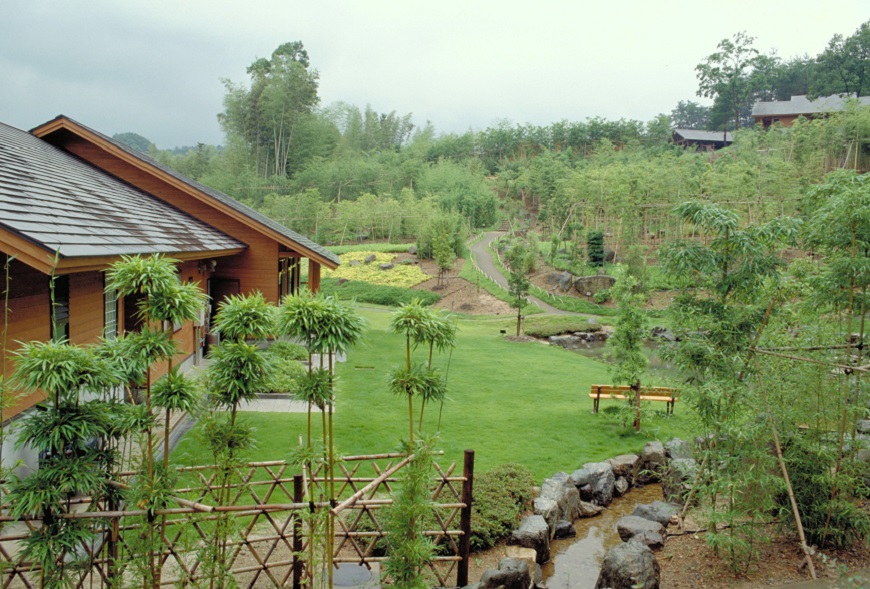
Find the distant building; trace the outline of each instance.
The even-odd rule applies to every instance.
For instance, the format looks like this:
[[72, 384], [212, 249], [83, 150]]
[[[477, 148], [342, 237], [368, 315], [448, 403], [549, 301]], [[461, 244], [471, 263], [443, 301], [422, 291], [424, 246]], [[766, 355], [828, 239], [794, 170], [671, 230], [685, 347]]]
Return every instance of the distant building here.
[[[802, 116], [809, 119], [823, 117], [833, 112], [843, 111], [847, 101], [856, 97], [852, 96], [832, 95], [811, 100], [805, 95], [793, 96], [787, 101], [756, 102], [751, 113], [756, 124], [760, 124], [766, 129], [777, 123], [786, 127], [791, 126], [797, 118]], [[870, 96], [856, 98], [863, 105], [870, 105]]]
[[685, 148], [693, 147], [700, 151], [708, 151], [720, 149], [733, 143], [732, 133], [725, 131], [710, 131], [690, 129], [674, 129], [672, 136], [674, 144], [682, 146]]

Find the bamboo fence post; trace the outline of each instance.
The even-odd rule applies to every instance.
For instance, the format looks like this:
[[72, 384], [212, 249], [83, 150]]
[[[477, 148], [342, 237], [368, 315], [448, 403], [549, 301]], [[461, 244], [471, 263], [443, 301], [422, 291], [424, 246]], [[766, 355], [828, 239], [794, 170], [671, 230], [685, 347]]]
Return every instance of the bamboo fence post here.
[[[301, 589], [302, 569], [303, 563], [299, 556], [302, 551], [302, 525], [301, 518], [296, 514], [293, 521], [292, 546], [293, 553], [292, 558], [293, 563], [292, 584], [292, 589]], [[293, 501], [296, 503], [303, 503], [305, 485], [301, 473], [293, 476]]]
[[473, 487], [474, 457], [474, 450], [466, 449], [464, 456], [464, 479], [462, 490], [462, 500], [463, 506], [460, 513], [460, 527], [462, 534], [459, 543], [460, 561], [457, 570], [457, 586], [462, 587], [468, 585], [468, 574], [470, 554], [470, 545]]

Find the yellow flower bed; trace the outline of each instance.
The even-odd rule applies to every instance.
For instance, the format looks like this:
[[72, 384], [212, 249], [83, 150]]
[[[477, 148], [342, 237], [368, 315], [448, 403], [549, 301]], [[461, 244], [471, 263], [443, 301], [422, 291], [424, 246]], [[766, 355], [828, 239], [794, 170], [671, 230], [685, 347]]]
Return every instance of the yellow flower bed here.
[[[324, 270], [324, 276], [367, 282], [372, 284], [408, 288], [427, 280], [431, 277], [427, 275], [416, 265], [397, 265], [388, 270], [381, 270], [378, 265], [389, 263], [395, 258], [394, 254], [374, 252], [361, 252], [357, 251], [340, 255], [341, 264], [336, 271]], [[376, 260], [368, 264], [363, 261], [372, 254]], [[352, 265], [351, 262], [358, 262], [358, 265]]]

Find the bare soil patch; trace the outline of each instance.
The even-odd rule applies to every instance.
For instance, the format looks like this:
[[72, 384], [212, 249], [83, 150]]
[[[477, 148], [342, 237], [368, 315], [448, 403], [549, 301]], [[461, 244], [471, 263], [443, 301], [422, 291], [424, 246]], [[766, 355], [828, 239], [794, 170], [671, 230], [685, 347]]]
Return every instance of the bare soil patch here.
[[[486, 290], [459, 277], [453, 272], [448, 273], [443, 285], [439, 285], [437, 276], [438, 272], [437, 265], [431, 260], [420, 260], [421, 269], [432, 278], [413, 287], [416, 290], [429, 290], [442, 296], [441, 300], [433, 306], [437, 308], [447, 310], [452, 312], [477, 315], [510, 315], [515, 311], [506, 303], [489, 294]], [[460, 268], [464, 260], [458, 259], [454, 267]]]

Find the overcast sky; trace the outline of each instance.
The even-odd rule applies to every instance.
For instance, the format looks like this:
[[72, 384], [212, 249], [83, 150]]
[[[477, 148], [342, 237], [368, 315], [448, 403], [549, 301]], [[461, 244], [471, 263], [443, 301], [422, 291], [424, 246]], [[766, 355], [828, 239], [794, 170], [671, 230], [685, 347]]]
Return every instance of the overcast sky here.
[[0, 5], [0, 121], [27, 130], [62, 113], [104, 133], [138, 132], [162, 148], [224, 141], [217, 119], [224, 94], [223, 79], [246, 83], [245, 67], [287, 41], [302, 40], [319, 75], [322, 106], [339, 100], [384, 112], [412, 113], [418, 126], [430, 120], [438, 133], [483, 129], [501, 119], [540, 125], [595, 116], [648, 120], [673, 108], [679, 100], [697, 99], [694, 66], [715, 50], [717, 42], [742, 30], [755, 37], [758, 50], [776, 49], [782, 57], [819, 53], [834, 34], [851, 35], [870, 15], [868, 0], [724, 0], [703, 3], [696, 0], [485, 0], [367, 0], [363, 1], [307, 0], [1, 0]]

